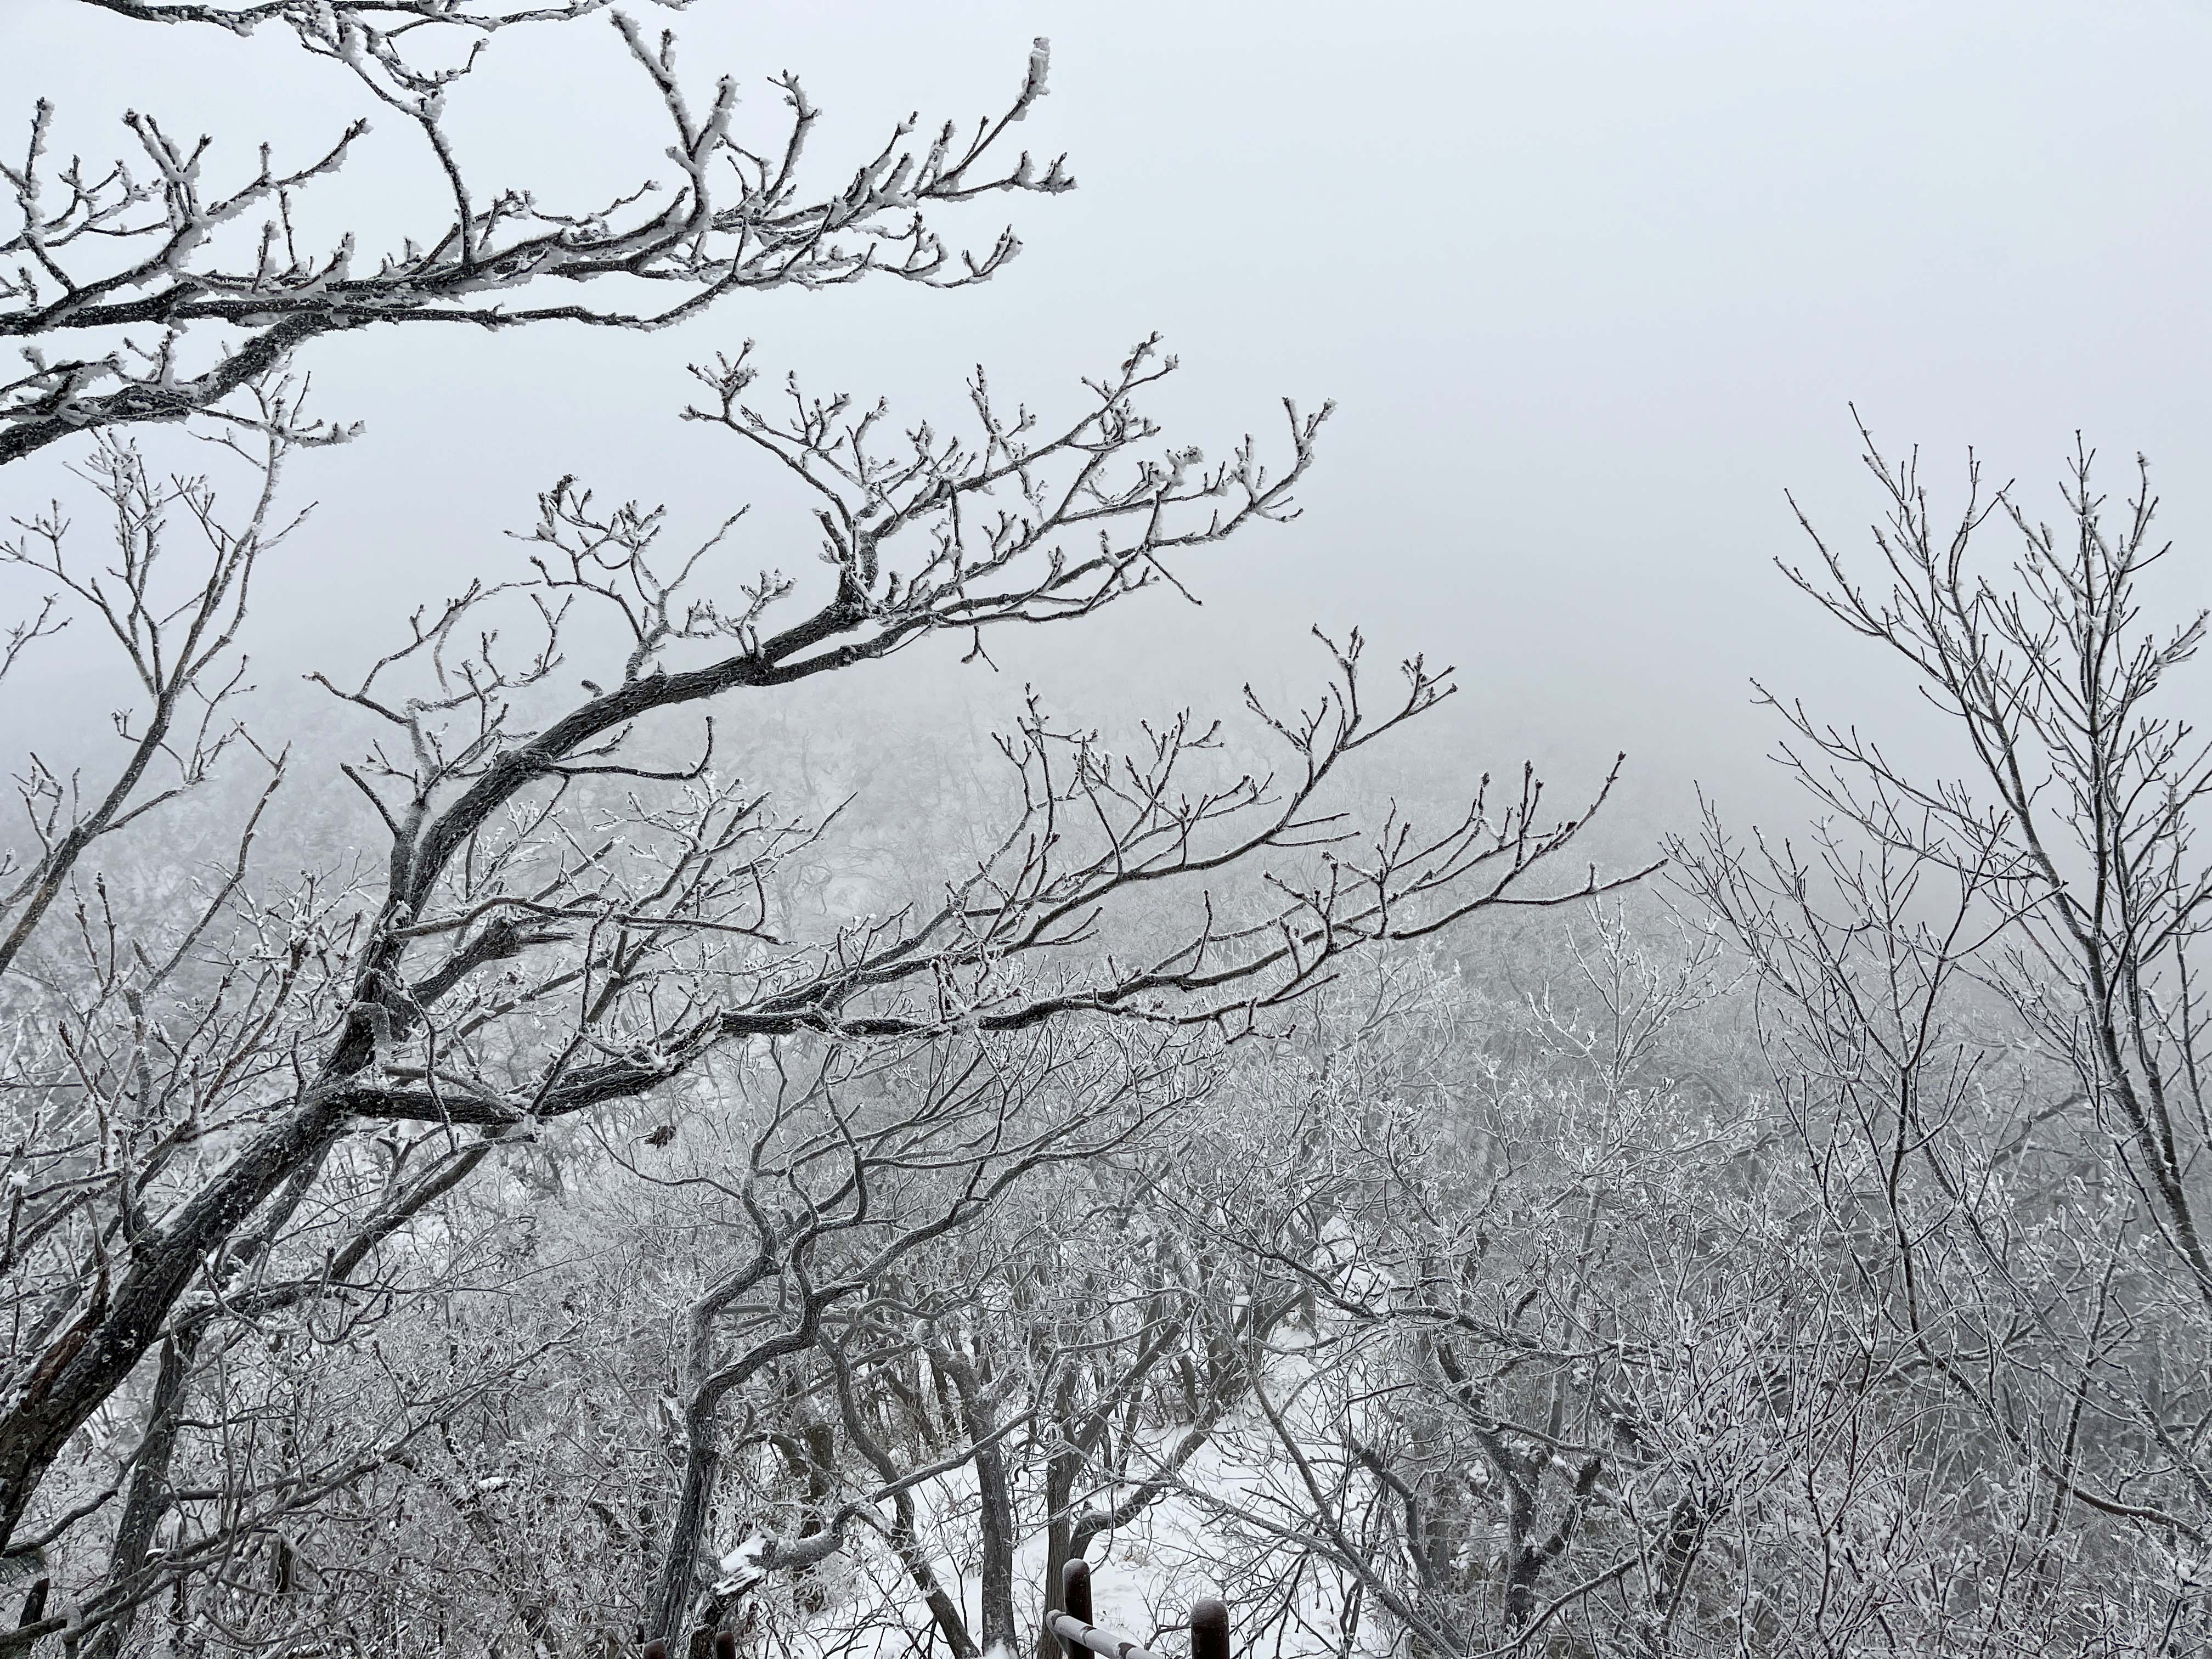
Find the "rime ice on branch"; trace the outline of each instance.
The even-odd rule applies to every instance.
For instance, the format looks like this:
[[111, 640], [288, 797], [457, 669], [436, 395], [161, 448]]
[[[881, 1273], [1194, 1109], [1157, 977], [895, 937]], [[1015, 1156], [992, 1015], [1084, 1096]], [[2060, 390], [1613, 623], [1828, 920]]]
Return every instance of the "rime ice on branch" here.
[[632, 66], [659, 102], [671, 143], [634, 189], [596, 205], [568, 202], [560, 182], [487, 184], [449, 129], [449, 107], [497, 32], [515, 26], [579, 21], [605, 9], [606, 0], [541, 6], [396, 0], [225, 6], [86, 0], [143, 21], [289, 27], [306, 52], [337, 65], [434, 158], [446, 197], [416, 204], [418, 228], [394, 249], [310, 244], [296, 230], [303, 199], [325, 195], [370, 132], [369, 118], [355, 118], [313, 154], [237, 158], [210, 137], [184, 138], [149, 112], [126, 114], [127, 153], [104, 161], [53, 150], [54, 106], [40, 102], [21, 149], [0, 165], [16, 223], [0, 242], [0, 339], [22, 343], [23, 370], [0, 383], [0, 465], [84, 430], [202, 416], [252, 420], [238, 397], [318, 337], [384, 324], [505, 329], [547, 321], [649, 331], [679, 321], [740, 290], [840, 286], [877, 274], [939, 287], [985, 280], [1020, 249], [1011, 228], [979, 252], [948, 247], [928, 210], [1003, 191], [1056, 193], [1073, 187], [1061, 161], [1006, 155], [1007, 134], [1045, 94], [1048, 50], [1037, 40], [1018, 91], [1004, 111], [965, 127], [947, 121], [921, 141], [911, 116], [842, 182], [817, 179], [804, 155], [820, 113], [792, 74], [773, 78], [785, 109], [779, 141], [756, 149], [734, 131], [739, 83], [725, 75], [697, 100], [678, 76], [673, 40], [609, 13]]

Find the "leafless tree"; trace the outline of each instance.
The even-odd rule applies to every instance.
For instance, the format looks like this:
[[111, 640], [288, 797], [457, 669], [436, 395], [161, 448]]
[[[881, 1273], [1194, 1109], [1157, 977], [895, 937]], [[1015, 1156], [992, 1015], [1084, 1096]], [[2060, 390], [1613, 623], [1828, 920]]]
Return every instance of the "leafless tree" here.
[[[156, 478], [136, 447], [103, 433], [82, 471], [110, 515], [112, 565], [79, 565], [70, 544], [70, 525], [60, 504], [16, 525], [17, 535], [0, 544], [0, 560], [52, 585], [34, 617], [19, 630], [9, 665], [32, 640], [76, 623], [119, 647], [139, 708], [116, 720], [126, 757], [104, 781], [58, 771], [34, 753], [15, 787], [35, 850], [24, 860], [8, 854], [3, 869], [11, 884], [0, 896], [0, 976], [9, 971], [89, 850], [206, 781], [227, 750], [241, 744], [245, 732], [231, 716], [246, 665], [239, 639], [258, 562], [298, 526], [277, 505], [284, 463], [294, 448], [298, 398], [284, 386], [254, 390], [258, 432], [223, 434], [217, 444], [249, 466], [253, 504], [240, 524], [226, 523], [207, 475]], [[171, 520], [182, 514], [204, 551], [179, 568]], [[264, 754], [273, 783], [282, 759]]]
[[1965, 775], [1929, 779], [1858, 732], [1771, 697], [1792, 734], [1784, 758], [1828, 815], [1807, 843], [1735, 840], [1717, 820], [1683, 855], [1689, 880], [1758, 967], [1772, 1063], [1835, 1245], [1852, 1264], [1862, 1340], [1929, 1466], [1976, 1468], [1975, 1502], [1926, 1524], [1961, 1540], [1954, 1592], [1917, 1619], [1946, 1650], [2179, 1653], [2203, 1642], [2207, 1486], [2203, 1433], [2209, 1279], [2200, 1224], [2206, 1115], [2198, 1082], [2203, 1027], [2191, 970], [2209, 890], [2191, 830], [2209, 779], [2203, 744], [2174, 708], [2174, 677], [2197, 653], [2205, 618], [2156, 626], [2145, 577], [2160, 556], [2147, 477], [2115, 522], [2079, 449], [2069, 471], [2063, 532], [2045, 526], [1970, 466], [1966, 505], [1946, 530], [1909, 462], [1889, 467], [1869, 443], [1867, 462], [1886, 499], [1869, 572], [1815, 535], [1818, 564], [1790, 576], [1853, 631], [1886, 649], [1947, 720]]

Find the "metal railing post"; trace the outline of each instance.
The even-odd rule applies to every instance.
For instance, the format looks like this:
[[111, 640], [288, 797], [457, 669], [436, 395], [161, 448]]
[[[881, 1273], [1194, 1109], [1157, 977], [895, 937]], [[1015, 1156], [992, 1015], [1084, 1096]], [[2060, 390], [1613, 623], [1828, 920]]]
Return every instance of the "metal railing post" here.
[[[1061, 1573], [1060, 1610], [1086, 1626], [1095, 1624], [1090, 1570], [1086, 1562], [1076, 1559], [1065, 1563]], [[1064, 1637], [1059, 1639], [1063, 1659], [1078, 1659], [1081, 1650]]]
[[1216, 1598], [1206, 1598], [1194, 1604], [1190, 1615], [1190, 1659], [1230, 1659], [1229, 1612], [1224, 1601]]

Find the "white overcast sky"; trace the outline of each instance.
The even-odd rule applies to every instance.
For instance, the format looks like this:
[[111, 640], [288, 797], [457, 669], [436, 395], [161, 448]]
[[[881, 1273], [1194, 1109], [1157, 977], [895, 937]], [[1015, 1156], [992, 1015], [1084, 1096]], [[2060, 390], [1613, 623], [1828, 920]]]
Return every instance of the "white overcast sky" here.
[[[311, 359], [325, 409], [369, 422], [359, 445], [311, 461], [301, 487], [323, 504], [266, 596], [285, 650], [344, 663], [425, 592], [501, 566], [536, 487], [571, 471], [703, 522], [757, 492], [744, 459], [675, 418], [688, 362], [752, 337], [764, 366], [917, 408], [947, 407], [969, 364], [1041, 404], [1153, 329], [1182, 357], [1174, 434], [1220, 451], [1249, 424], [1269, 434], [1280, 394], [1340, 404], [1302, 522], [1190, 568], [1204, 612], [1158, 599], [1107, 625], [1014, 652], [1008, 673], [1109, 687], [1123, 661], [1135, 696], [1197, 694], [1298, 672], [1304, 629], [1364, 623], [1382, 651], [1452, 659], [1468, 685], [1465, 729], [1492, 762], [1533, 750], [1584, 774], [1622, 746], [1653, 800], [1738, 775], [1773, 733], [1747, 706], [1754, 673], [1840, 714], [1906, 721], [1910, 706], [1776, 577], [1769, 561], [1801, 552], [1784, 488], [1848, 540], [1874, 513], [1846, 404], [1950, 490], [1971, 444], [2045, 508], [2077, 428], [2104, 453], [2117, 490], [2136, 450], [2153, 458], [2179, 547], [2171, 585], [2178, 600], [2206, 593], [2208, 176], [2212, 176], [2212, 7], [2176, 0], [1633, 4], [1179, 0], [1057, 4], [700, 0], [671, 21], [702, 94], [726, 70], [765, 113], [770, 72], [796, 69], [822, 107], [824, 161], [872, 146], [890, 118], [982, 114], [1018, 86], [1033, 34], [1053, 40], [1052, 91], [1020, 137], [1071, 159], [1073, 195], [990, 202], [967, 216], [979, 245], [1011, 218], [1027, 250], [996, 282], [953, 295], [894, 288], [739, 299], [684, 329], [651, 337], [542, 329], [496, 338], [392, 330], [325, 344]], [[264, 133], [301, 149], [367, 105], [344, 78], [268, 40], [124, 24], [73, 0], [0, 2], [0, 111], [53, 97], [78, 148], [112, 153], [127, 106], [213, 136], [237, 165]], [[605, 22], [502, 38], [459, 103], [486, 181], [630, 183], [660, 147], [647, 92]], [[363, 223], [430, 228], [436, 199], [420, 149], [387, 118], [349, 188]], [[747, 563], [803, 563], [813, 544], [803, 520], [763, 514], [750, 525]]]

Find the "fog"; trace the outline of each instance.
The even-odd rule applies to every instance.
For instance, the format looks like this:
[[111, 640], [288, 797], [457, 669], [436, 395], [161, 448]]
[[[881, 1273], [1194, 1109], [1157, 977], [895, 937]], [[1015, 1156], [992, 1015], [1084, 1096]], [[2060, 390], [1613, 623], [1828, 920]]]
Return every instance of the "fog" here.
[[[1182, 572], [1202, 610], [1155, 592], [1080, 631], [999, 645], [1000, 682], [941, 650], [883, 673], [992, 696], [1029, 679], [1073, 704], [1220, 703], [1246, 678], [1294, 688], [1313, 667], [1306, 629], [1364, 627], [1380, 655], [1425, 652], [1462, 670], [1450, 747], [1501, 765], [1533, 754], [1569, 782], [1592, 778], [1622, 748], [1635, 812], [1679, 822], [1693, 781], [1774, 813], [1753, 678], [1911, 742], [1915, 705], [1872, 656], [1786, 588], [1771, 561], [1806, 552], [1784, 491], [1847, 543], [1880, 506], [1858, 467], [1851, 405], [1893, 453], [1920, 446], [1931, 486], [1955, 491], [1970, 445], [2045, 513], [2077, 429], [2107, 457], [2106, 482], [2124, 493], [2133, 453], [2151, 457], [2182, 551], [2166, 579], [2177, 604], [2203, 597], [2205, 179], [2212, 129], [2201, 79], [2212, 21], [2197, 6], [1641, 4], [701, 4], [669, 16], [699, 98], [723, 71], [740, 78], [748, 119], [775, 116], [769, 73], [795, 69], [825, 112], [813, 152], [820, 179], [878, 144], [897, 116], [971, 118], [1018, 85], [1032, 34], [1052, 39], [1051, 91], [1018, 137], [1042, 156], [1065, 150], [1080, 187], [1060, 198], [987, 198], [952, 216], [979, 249], [1011, 222], [1024, 252], [992, 282], [946, 295], [881, 280], [834, 292], [742, 295], [668, 331], [382, 330], [321, 342], [307, 356], [320, 411], [366, 423], [357, 443], [306, 459], [294, 483], [319, 509], [265, 581], [258, 629], [264, 684], [362, 661], [376, 633], [465, 574], [499, 574], [538, 488], [574, 471], [609, 495], [663, 500], [695, 531], [751, 499], [739, 564], [801, 568], [813, 557], [811, 524], [725, 435], [678, 422], [690, 362], [750, 337], [767, 372], [893, 401], [894, 414], [951, 410], [973, 364], [1006, 393], [1045, 408], [1155, 330], [1184, 364], [1162, 405], [1172, 437], [1222, 453], [1247, 429], [1276, 439], [1281, 396], [1338, 404], [1299, 522], [1207, 555]], [[53, 98], [66, 144], [116, 154], [126, 107], [217, 139], [210, 167], [245, 167], [264, 135], [301, 155], [366, 105], [342, 69], [303, 64], [283, 40], [135, 26], [70, 0], [12, 0], [0, 22], [0, 92], [15, 111]], [[503, 34], [454, 100], [478, 173], [574, 198], [644, 178], [664, 145], [648, 87], [597, 25]], [[378, 237], [434, 231], [438, 183], [420, 140], [386, 111], [322, 211]], [[10, 479], [11, 512], [36, 498], [29, 475]]]
[[[1455, 1659], [2212, 1653], [2212, 1120], [2203, 684], [2177, 674], [2205, 639], [2207, 13], [2177, 4], [801, 3], [633, 3], [682, 39], [673, 70], [604, 0], [0, 0], [0, 329], [27, 348], [0, 400], [0, 724], [15, 796], [0, 849], [0, 1655], [1097, 1659]], [[1950, 547], [1976, 477], [1983, 558], [1881, 557], [1881, 520]], [[792, 70], [823, 113], [789, 191], [769, 160], [783, 145]], [[2143, 562], [2136, 458], [2148, 456], [2178, 557]], [[974, 173], [927, 149], [943, 120], [994, 134]], [[2061, 489], [2088, 447], [2106, 523]], [[351, 438], [308, 442], [280, 384]]]

